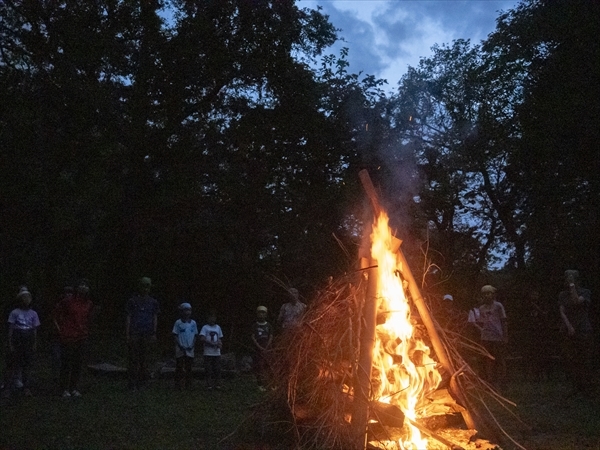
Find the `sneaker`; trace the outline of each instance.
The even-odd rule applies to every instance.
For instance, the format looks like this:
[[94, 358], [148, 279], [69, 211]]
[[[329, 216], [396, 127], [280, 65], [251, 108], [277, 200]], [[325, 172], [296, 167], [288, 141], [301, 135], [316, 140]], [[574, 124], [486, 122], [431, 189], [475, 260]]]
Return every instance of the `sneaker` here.
[[67, 391], [66, 390], [62, 393], [62, 397], [64, 398], [68, 398], [71, 397], [71, 394]]
[[258, 386], [259, 391], [264, 392], [268, 391], [267, 390], [264, 386]]
[[76, 397], [80, 397], [83, 395], [77, 390], [72, 390], [71, 392], [71, 396]]

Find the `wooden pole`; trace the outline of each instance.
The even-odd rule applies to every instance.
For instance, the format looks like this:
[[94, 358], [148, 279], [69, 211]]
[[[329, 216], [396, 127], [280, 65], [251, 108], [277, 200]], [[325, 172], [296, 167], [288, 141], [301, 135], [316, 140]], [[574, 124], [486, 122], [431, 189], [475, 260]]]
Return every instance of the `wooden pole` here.
[[[401, 265], [401, 271], [403, 279], [407, 281], [411, 298], [417, 309], [423, 323], [426, 328], [433, 347], [437, 357], [440, 363], [451, 377], [455, 373], [455, 369], [440, 338], [420, 291], [401, 249], [397, 251], [398, 259]], [[382, 210], [377, 193], [373, 185], [367, 170], [360, 170], [359, 176], [366, 192], [370, 199], [376, 215], [378, 215]], [[451, 382], [450, 387], [452, 392], [460, 403], [466, 408], [466, 400], [456, 382]], [[476, 429], [475, 422], [467, 409], [461, 413], [468, 428]]]
[[408, 283], [411, 298], [417, 309], [423, 323], [427, 330], [429, 338], [431, 339], [432, 345], [440, 363], [451, 377], [450, 382], [450, 388], [455, 397], [465, 408], [462, 415], [468, 428], [473, 429], [477, 428], [473, 419], [470, 413], [466, 408], [466, 401], [456, 381], [455, 377], [451, 376], [455, 374], [455, 368], [447, 354], [446, 349], [442, 342], [416, 282], [408, 265], [405, 256], [400, 248], [398, 251], [398, 258], [402, 266], [401, 271], [403, 277]]
[[359, 360], [355, 376], [352, 421], [353, 432], [355, 436], [357, 449], [365, 449], [367, 444], [367, 429], [371, 388], [371, 371], [373, 360], [373, 350], [376, 334], [376, 322], [378, 291], [378, 269], [375, 261], [371, 259], [361, 258], [361, 267], [366, 270], [368, 281], [362, 315], [362, 322], [360, 330], [360, 339]]

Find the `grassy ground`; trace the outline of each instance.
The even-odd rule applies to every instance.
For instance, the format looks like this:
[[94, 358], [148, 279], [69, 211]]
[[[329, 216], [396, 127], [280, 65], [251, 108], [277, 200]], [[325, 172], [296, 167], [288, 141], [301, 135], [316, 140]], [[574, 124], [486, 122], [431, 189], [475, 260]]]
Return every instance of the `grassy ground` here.
[[42, 392], [38, 389], [34, 397], [3, 400], [0, 422], [0, 449], [203, 449], [232, 448], [231, 442], [219, 444], [222, 439], [232, 432], [243, 419], [249, 406], [260, 399], [252, 377], [242, 376], [225, 381], [225, 391], [205, 391], [199, 383], [190, 391], [175, 391], [171, 380], [158, 380], [152, 383], [144, 390], [136, 392], [126, 392], [124, 380], [86, 376], [81, 385], [83, 397], [64, 399], [51, 392]]
[[531, 429], [516, 425], [515, 421], [505, 420], [507, 431], [516, 438], [519, 443], [529, 450], [582, 450], [587, 449], [600, 450], [600, 396], [597, 391], [592, 395], [570, 395], [571, 389], [565, 381], [528, 382], [520, 380], [510, 384], [505, 395], [517, 403], [516, 412]]
[[[41, 351], [36, 367], [36, 381], [35, 396], [30, 398], [14, 397], [0, 403], [0, 450], [15, 449], [196, 449], [216, 450], [283, 449], [290, 447], [283, 444], [263, 446], [235, 443], [233, 438], [222, 440], [232, 433], [249, 414], [251, 407], [261, 401], [264, 395], [258, 391], [251, 375], [240, 375], [225, 381], [225, 391], [205, 391], [201, 379], [191, 391], [175, 391], [172, 380], [159, 379], [151, 383], [147, 389], [137, 392], [127, 392], [124, 379], [84, 374], [80, 387], [84, 395], [81, 399], [63, 399], [56, 395], [48, 360]], [[562, 377], [542, 382], [527, 382], [517, 375], [508, 386], [506, 396], [518, 403], [517, 412], [531, 430], [507, 420], [505, 428], [520, 443], [529, 450], [572, 450], [589, 449], [600, 450], [600, 396], [568, 396], [569, 388]], [[107, 355], [117, 347], [103, 349]]]
[[[84, 369], [80, 386], [83, 397], [62, 399], [59, 395], [53, 377], [48, 349], [42, 349], [37, 356], [34, 374], [33, 398], [15, 394], [8, 399], [2, 399], [0, 405], [0, 450], [17, 449], [227, 449], [235, 447], [231, 441], [219, 442], [234, 430], [248, 414], [248, 407], [260, 401], [261, 395], [256, 386], [254, 378], [250, 374], [239, 375], [232, 379], [225, 379], [223, 391], [209, 391], [204, 388], [204, 381], [197, 378], [191, 390], [176, 391], [172, 379], [162, 378], [152, 380], [146, 389], [135, 392], [127, 391], [124, 376], [94, 375]], [[88, 352], [91, 362], [104, 361], [119, 365], [124, 365], [126, 352], [121, 344], [115, 341], [112, 345], [94, 346]], [[160, 344], [156, 359], [164, 359]], [[1, 370], [4, 371], [4, 362], [0, 360]]]
[[0, 448], [23, 449], [131, 449], [135, 448], [154, 449], [207, 449], [228, 448], [219, 445], [219, 441], [230, 433], [242, 419], [249, 403], [257, 400], [253, 390], [240, 398], [241, 387], [251, 385], [248, 379], [244, 378], [237, 381], [235, 388], [222, 392], [208, 392], [197, 390], [190, 392], [175, 392], [172, 387], [162, 383], [155, 383], [145, 390], [134, 393], [124, 392], [122, 382], [92, 379], [83, 384], [84, 397], [77, 399], [65, 399], [46, 395], [18, 400], [2, 406]]

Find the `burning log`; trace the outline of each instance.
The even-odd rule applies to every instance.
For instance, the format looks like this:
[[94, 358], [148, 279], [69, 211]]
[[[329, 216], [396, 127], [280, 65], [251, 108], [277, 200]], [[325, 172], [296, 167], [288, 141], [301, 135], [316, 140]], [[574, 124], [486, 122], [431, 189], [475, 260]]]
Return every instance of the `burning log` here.
[[448, 440], [436, 433], [428, 429], [414, 421], [407, 419], [412, 425], [420, 430], [420, 431], [445, 445], [452, 450], [464, 450], [463, 447]]
[[452, 450], [465, 450], [460, 445], [456, 444], [413, 420], [406, 418], [401, 409], [396, 406], [380, 402], [371, 402], [371, 412], [372, 416], [381, 426], [399, 428], [403, 427], [405, 420], [423, 433], [443, 444]]
[[405, 416], [402, 410], [396, 406], [378, 401], [373, 401], [370, 405], [371, 417], [383, 426], [401, 428], [404, 424]]

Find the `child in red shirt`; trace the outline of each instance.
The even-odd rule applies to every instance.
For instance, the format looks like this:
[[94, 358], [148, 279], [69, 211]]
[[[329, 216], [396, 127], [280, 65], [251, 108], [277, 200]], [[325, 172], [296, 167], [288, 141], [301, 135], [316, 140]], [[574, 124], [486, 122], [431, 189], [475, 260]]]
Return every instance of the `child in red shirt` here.
[[82, 367], [84, 347], [89, 334], [89, 325], [93, 308], [93, 304], [89, 297], [89, 283], [85, 280], [81, 280], [74, 296], [65, 298], [57, 304], [54, 313], [54, 322], [59, 335], [61, 347], [60, 387], [63, 397], [80, 397], [81, 393], [77, 389]]

